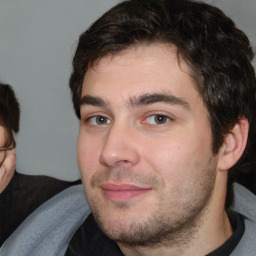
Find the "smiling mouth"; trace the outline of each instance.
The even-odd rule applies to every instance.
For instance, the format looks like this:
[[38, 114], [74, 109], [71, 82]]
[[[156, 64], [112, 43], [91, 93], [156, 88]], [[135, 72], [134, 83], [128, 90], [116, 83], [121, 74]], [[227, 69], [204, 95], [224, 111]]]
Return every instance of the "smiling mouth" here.
[[108, 183], [100, 186], [101, 190], [102, 189], [104, 197], [109, 200], [111, 201], [118, 202], [125, 202], [149, 192], [153, 189], [152, 188], [148, 188], [138, 187], [133, 185], [127, 184], [116, 184]]

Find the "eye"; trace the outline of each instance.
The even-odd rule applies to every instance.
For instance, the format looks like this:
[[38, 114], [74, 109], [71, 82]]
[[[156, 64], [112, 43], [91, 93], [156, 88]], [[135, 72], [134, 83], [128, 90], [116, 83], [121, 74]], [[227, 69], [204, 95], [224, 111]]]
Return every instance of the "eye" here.
[[156, 114], [149, 116], [146, 118], [146, 122], [152, 125], [157, 125], [155, 124], [159, 125], [164, 124], [171, 121], [171, 118], [167, 117], [169, 116], [159, 114]]
[[110, 122], [110, 121], [107, 117], [99, 115], [98, 116], [94, 116], [87, 119], [87, 122], [92, 125], [96, 125], [94, 126], [109, 124]]

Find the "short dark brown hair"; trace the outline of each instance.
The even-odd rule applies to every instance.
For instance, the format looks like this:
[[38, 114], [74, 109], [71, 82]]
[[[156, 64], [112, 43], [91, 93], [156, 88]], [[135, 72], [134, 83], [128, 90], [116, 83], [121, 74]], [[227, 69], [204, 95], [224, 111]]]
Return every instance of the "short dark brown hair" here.
[[242, 157], [234, 167], [229, 171], [228, 196], [227, 204], [229, 205], [232, 201], [231, 185], [241, 171], [255, 173], [256, 141], [255, 135], [256, 125], [254, 120], [256, 116], [256, 92], [255, 73], [251, 62], [254, 56], [250, 43], [246, 35], [236, 27], [233, 21], [217, 8], [208, 4], [191, 0], [128, 0], [116, 5], [101, 17], [87, 30], [80, 36], [78, 46], [73, 61], [73, 71], [70, 78], [70, 87], [72, 94], [73, 103], [76, 114], [80, 119], [80, 100], [83, 80], [88, 67], [106, 55], [115, 54], [134, 45], [140, 44], [163, 43], [171, 44], [177, 47], [179, 56], [186, 60], [191, 69], [191, 74], [194, 78], [196, 87], [201, 96], [208, 111], [212, 132], [212, 150], [215, 155], [223, 143], [225, 136], [242, 117], [248, 119], [250, 126], [247, 146]]

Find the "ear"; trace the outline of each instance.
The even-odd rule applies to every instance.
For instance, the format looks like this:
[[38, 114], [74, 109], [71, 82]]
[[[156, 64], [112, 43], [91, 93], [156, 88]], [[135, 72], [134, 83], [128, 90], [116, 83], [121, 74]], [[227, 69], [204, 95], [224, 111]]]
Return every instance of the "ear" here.
[[226, 136], [223, 144], [219, 151], [218, 170], [223, 171], [225, 171], [229, 169], [239, 160], [243, 153], [245, 149], [247, 142], [248, 135], [249, 129], [249, 124], [247, 119], [245, 118], [241, 118], [238, 123], [236, 123], [232, 130]]

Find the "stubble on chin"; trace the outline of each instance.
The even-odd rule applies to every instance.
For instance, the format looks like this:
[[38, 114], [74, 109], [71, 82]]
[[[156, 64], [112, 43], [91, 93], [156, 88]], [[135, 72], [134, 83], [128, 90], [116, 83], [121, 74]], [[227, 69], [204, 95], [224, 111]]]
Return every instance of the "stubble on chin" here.
[[[102, 207], [96, 197], [91, 199], [90, 205], [94, 216], [99, 226], [106, 235], [117, 243], [127, 247], [134, 246], [153, 247], [161, 245], [169, 247], [181, 244], [185, 247], [192, 240], [197, 236], [197, 231], [202, 224], [203, 215], [206, 215], [207, 205], [209, 203], [214, 187], [214, 180], [215, 173], [213, 169], [208, 169], [206, 174], [203, 178], [199, 176], [196, 185], [198, 194], [195, 194], [194, 201], [184, 205], [169, 205], [170, 211], [168, 215], [165, 205], [161, 205], [155, 209], [147, 216], [143, 215], [139, 212], [131, 214], [133, 205], [128, 202], [119, 202], [111, 204], [112, 210], [121, 213], [113, 219], [110, 212], [105, 213]], [[127, 180], [131, 182], [149, 183], [153, 184], [157, 188], [162, 185], [160, 180], [154, 176], [143, 177], [135, 173], [130, 172], [126, 170], [118, 170], [107, 173], [103, 173], [93, 178], [91, 184], [94, 188], [99, 184], [109, 179], [116, 180]]]

